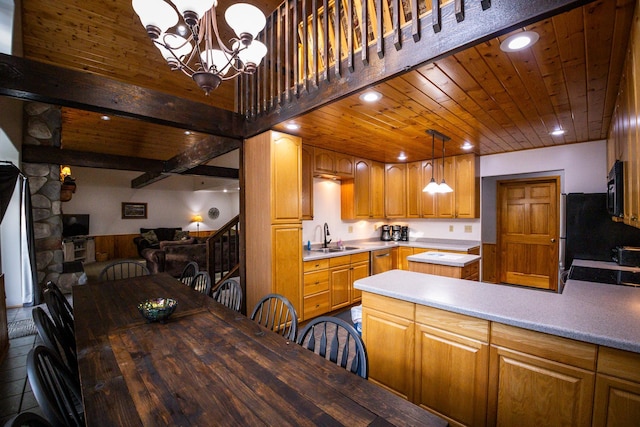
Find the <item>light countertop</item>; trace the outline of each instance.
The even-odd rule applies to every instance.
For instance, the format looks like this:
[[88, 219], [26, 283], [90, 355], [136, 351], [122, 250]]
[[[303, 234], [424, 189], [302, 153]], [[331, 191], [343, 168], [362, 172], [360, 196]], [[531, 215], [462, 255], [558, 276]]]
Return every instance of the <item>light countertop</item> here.
[[423, 263], [443, 265], [457, 267], [464, 267], [480, 259], [480, 255], [476, 255], [442, 252], [423, 252], [423, 253], [412, 255], [407, 257], [408, 261]]
[[512, 286], [491, 284], [399, 270], [393, 270], [355, 281], [354, 287], [360, 290], [514, 326], [587, 342], [640, 353], [640, 289], [632, 287], [568, 280], [562, 293]]

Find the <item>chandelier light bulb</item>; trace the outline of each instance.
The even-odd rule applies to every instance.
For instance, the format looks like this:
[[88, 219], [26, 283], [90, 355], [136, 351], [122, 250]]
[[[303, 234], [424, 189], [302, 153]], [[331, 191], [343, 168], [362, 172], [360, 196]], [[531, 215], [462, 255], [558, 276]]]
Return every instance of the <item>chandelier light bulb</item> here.
[[178, 16], [173, 8], [169, 4], [162, 0], [133, 0], [132, 3], [133, 8], [146, 30], [150, 38], [156, 39], [169, 28], [174, 26], [178, 21]]
[[236, 3], [227, 8], [225, 15], [225, 19], [228, 25], [233, 29], [237, 36], [242, 40], [244, 44], [248, 44], [245, 40], [246, 40], [248, 34], [251, 36], [249, 42], [250, 43], [265, 26], [266, 24], [266, 19], [263, 13], [255, 6], [245, 3]]
[[171, 0], [181, 14], [184, 18], [187, 25], [192, 26], [198, 23], [198, 19], [202, 16], [217, 3], [213, 0]]

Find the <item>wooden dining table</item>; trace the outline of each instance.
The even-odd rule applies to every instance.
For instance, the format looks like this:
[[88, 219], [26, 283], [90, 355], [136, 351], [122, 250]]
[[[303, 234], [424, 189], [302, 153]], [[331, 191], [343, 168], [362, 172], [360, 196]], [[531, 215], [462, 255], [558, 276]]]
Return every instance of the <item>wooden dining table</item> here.
[[[242, 315], [191, 289], [165, 273], [155, 275], [75, 286], [73, 292], [77, 352], [85, 417], [87, 426], [189, 426], [194, 425], [293, 426], [316, 425], [339, 426], [441, 426], [447, 424], [444, 420], [376, 385], [332, 363], [273, 332], [269, 331]], [[148, 323], [138, 311], [137, 304], [147, 298], [170, 297], [179, 301], [176, 310], [165, 323]]]

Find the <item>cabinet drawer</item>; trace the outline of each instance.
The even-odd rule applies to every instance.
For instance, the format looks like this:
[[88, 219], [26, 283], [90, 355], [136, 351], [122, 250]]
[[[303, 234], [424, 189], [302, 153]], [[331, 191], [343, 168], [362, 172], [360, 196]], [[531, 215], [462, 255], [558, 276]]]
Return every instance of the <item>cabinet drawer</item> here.
[[352, 263], [356, 263], [360, 262], [369, 261], [370, 256], [370, 252], [364, 252], [360, 253], [352, 254], [351, 257], [350, 262]]
[[469, 279], [470, 279], [474, 276], [478, 277], [479, 273], [479, 262], [474, 262], [470, 264], [469, 264], [463, 268], [462, 273], [462, 278]]
[[486, 320], [431, 307], [420, 305], [416, 305], [415, 319], [417, 323], [427, 325], [483, 342], [489, 342], [489, 336], [490, 322]]
[[327, 269], [329, 265], [328, 259], [318, 259], [320, 260], [305, 261], [304, 264], [304, 273], [323, 269]]
[[334, 267], [339, 266], [346, 265], [350, 264], [351, 260], [351, 256], [350, 255], [346, 255], [344, 256], [334, 257], [328, 259], [330, 267]]
[[597, 372], [602, 373], [640, 383], [640, 354], [611, 348], [600, 345], [598, 353]]
[[308, 320], [326, 313], [330, 311], [330, 296], [328, 291], [310, 296], [304, 298], [303, 307], [304, 319]]
[[304, 296], [311, 295], [320, 292], [324, 291], [328, 291], [329, 287], [329, 274], [328, 270], [323, 270], [318, 272], [306, 273], [304, 275]]

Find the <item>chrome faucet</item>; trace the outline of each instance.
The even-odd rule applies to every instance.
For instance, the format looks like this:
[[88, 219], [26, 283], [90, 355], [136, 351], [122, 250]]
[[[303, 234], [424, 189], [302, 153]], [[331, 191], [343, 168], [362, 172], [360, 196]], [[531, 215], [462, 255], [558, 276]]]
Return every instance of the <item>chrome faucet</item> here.
[[323, 248], [327, 248], [329, 243], [331, 242], [331, 238], [327, 240], [327, 236], [330, 236], [329, 228], [327, 223], [324, 223], [323, 232]]

